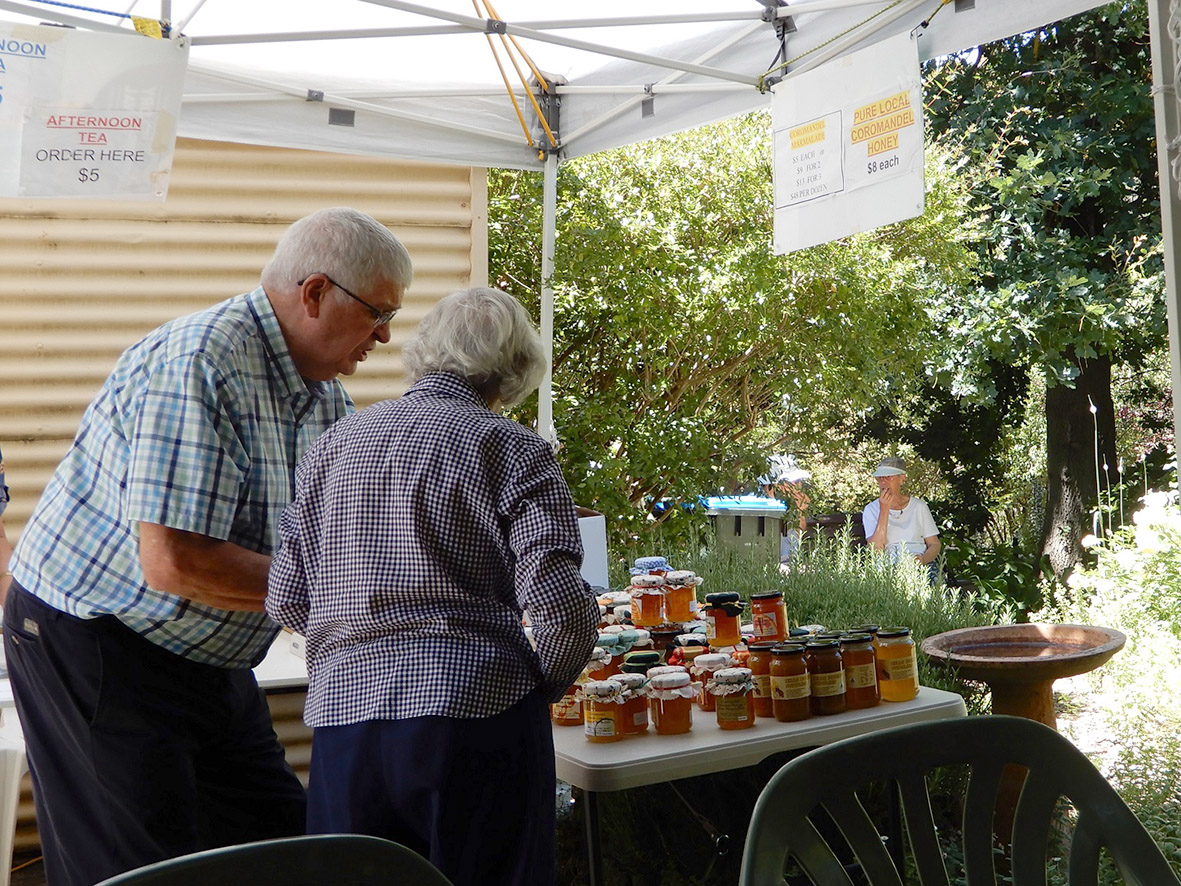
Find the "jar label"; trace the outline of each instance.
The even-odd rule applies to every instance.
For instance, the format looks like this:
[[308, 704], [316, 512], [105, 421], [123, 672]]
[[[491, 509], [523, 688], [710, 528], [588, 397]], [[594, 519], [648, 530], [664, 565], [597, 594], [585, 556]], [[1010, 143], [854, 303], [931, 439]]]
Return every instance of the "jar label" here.
[[810, 678], [812, 695], [822, 697], [837, 696], [845, 694], [845, 678], [843, 669], [834, 672], [810, 674]]
[[602, 737], [614, 736], [616, 732], [615, 711], [609, 711], [593, 710], [588, 708], [584, 708], [584, 733], [589, 736]]
[[714, 616], [707, 614], [704, 618], [706, 629], [706, 635], [708, 640], [713, 640], [717, 638], [716, 620]]
[[573, 719], [581, 716], [581, 708], [582, 704], [579, 698], [572, 693], [565, 695], [558, 701], [551, 705], [553, 715], [555, 719]]
[[646, 706], [641, 710], [634, 712], [632, 716], [633, 720], [633, 725], [637, 727], [646, 727], [649, 722], [647, 708]]
[[759, 698], [771, 698], [771, 678], [769, 674], [759, 674], [753, 676], [753, 694]]
[[715, 697], [718, 721], [743, 722], [751, 719], [751, 714], [746, 693], [736, 693], [731, 695]]
[[808, 674], [785, 676], [771, 676], [773, 699], [786, 700], [810, 697], [810, 686]]
[[849, 666], [846, 670], [847, 684], [849, 688], [869, 688], [875, 686], [877, 682], [877, 674], [875, 664], [860, 664]]
[[881, 660], [880, 665], [885, 680], [913, 680], [917, 678], [917, 664], [915, 656], [911, 654], [903, 657]]
[[779, 631], [777, 613], [773, 611], [767, 612], [754, 612], [752, 618], [755, 637], [775, 637], [779, 635]]

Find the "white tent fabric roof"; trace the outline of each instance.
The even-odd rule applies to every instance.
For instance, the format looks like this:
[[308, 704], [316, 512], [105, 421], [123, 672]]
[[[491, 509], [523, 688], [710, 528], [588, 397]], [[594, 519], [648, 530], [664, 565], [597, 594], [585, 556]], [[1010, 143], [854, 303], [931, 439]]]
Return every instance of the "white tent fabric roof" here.
[[[287, 0], [165, 0], [163, 6], [141, 2], [131, 12], [150, 18], [169, 18], [192, 43], [179, 134], [188, 137], [511, 168], [541, 168], [544, 162], [525, 135], [487, 44], [503, 45], [501, 36], [485, 37], [487, 30], [503, 29], [560, 88], [559, 159], [567, 159], [674, 132], [765, 106], [771, 96], [757, 87], [781, 50], [774, 23], [762, 19], [791, 11], [794, 30], [786, 35], [786, 89], [792, 75], [875, 40], [931, 21], [918, 40], [923, 58], [935, 57], [1029, 29], [1098, 5], [1096, 0], [964, 0], [941, 5], [939, 0], [805, 0], [774, 11], [775, 0], [681, 0], [676, 4], [610, 0], [581, 4], [551, 0], [498, 0], [499, 24], [475, 14], [471, 0]], [[118, 18], [26, 0], [0, 0], [0, 11], [19, 21], [52, 21], [104, 30], [131, 28]], [[542, 134], [537, 118], [503, 49], [501, 53], [535, 144]]]

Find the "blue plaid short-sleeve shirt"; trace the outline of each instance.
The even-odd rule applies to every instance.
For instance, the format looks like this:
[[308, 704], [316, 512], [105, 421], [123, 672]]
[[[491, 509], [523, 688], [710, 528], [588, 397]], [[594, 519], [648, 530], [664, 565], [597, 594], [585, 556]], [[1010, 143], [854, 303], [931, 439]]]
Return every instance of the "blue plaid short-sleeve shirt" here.
[[50, 606], [81, 618], [113, 615], [148, 640], [192, 660], [224, 667], [250, 667], [262, 658], [278, 627], [264, 614], [220, 610], [149, 588], [138, 559], [138, 522], [149, 522], [224, 540], [267, 555], [277, 546], [279, 517], [292, 495], [295, 465], [315, 438], [353, 407], [339, 382], [306, 382], [298, 374], [266, 294], [261, 288], [164, 325], [127, 350], [87, 411], [73, 445], [52, 478], [21, 537], [11, 567], [17, 582]]

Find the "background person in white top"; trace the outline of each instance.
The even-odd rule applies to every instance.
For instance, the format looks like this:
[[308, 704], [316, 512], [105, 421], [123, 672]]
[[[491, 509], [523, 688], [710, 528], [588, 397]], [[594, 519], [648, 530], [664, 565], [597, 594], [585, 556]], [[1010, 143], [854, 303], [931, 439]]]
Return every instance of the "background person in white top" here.
[[905, 552], [913, 556], [918, 562], [927, 566], [933, 583], [938, 573], [937, 559], [942, 548], [937, 527], [925, 502], [920, 498], [904, 493], [901, 488], [906, 479], [906, 469], [904, 460], [895, 456], [882, 459], [873, 473], [880, 491], [879, 498], [869, 503], [863, 510], [863, 523], [866, 533], [867, 543], [877, 550], [899, 557]]

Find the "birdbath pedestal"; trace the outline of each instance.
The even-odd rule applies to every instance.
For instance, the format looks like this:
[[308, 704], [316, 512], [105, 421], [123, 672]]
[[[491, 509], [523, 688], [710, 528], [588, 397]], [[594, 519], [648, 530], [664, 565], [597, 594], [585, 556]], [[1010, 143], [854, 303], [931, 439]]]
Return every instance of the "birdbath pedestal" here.
[[960, 629], [935, 635], [922, 641], [921, 648], [931, 661], [951, 668], [963, 678], [985, 682], [992, 691], [992, 713], [1023, 716], [1056, 728], [1052, 689], [1054, 680], [1088, 672], [1102, 665], [1124, 646], [1126, 637], [1118, 631], [1098, 626], [1043, 624], [1012, 624]]

